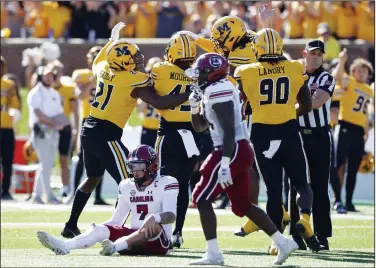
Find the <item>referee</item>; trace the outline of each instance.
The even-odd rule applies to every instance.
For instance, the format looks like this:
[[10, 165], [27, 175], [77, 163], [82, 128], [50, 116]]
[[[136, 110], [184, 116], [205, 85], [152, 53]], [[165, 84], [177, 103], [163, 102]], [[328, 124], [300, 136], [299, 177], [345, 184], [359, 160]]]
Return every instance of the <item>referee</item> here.
[[[325, 71], [322, 65], [325, 52], [325, 46], [323, 42], [319, 40], [310, 40], [306, 45], [303, 55], [305, 59], [305, 68], [306, 72], [309, 77], [307, 81], [311, 91], [312, 101], [312, 111], [298, 118], [299, 124], [310, 171], [311, 186], [313, 193], [313, 202], [312, 209], [314, 232], [320, 243], [322, 250], [329, 250], [329, 244], [327, 238], [332, 236], [332, 225], [330, 215], [330, 201], [328, 189], [328, 185], [330, 176], [331, 150], [331, 146], [332, 140], [330, 122], [330, 106], [335, 84], [335, 80], [329, 73]], [[296, 206], [296, 191], [290, 186], [290, 212], [291, 216], [290, 233], [298, 244], [300, 249], [305, 250], [306, 246], [303, 240], [295, 230], [295, 225], [299, 219], [298, 210]]]

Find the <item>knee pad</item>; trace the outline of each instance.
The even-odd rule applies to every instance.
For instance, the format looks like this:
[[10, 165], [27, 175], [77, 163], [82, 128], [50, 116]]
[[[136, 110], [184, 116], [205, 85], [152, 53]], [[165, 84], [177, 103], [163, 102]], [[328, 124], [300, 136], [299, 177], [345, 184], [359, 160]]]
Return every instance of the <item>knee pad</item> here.
[[100, 242], [110, 237], [110, 231], [108, 227], [106, 226], [105, 225], [92, 223], [89, 227], [88, 230], [88, 231], [92, 233], [91, 235], [96, 238], [96, 240]]

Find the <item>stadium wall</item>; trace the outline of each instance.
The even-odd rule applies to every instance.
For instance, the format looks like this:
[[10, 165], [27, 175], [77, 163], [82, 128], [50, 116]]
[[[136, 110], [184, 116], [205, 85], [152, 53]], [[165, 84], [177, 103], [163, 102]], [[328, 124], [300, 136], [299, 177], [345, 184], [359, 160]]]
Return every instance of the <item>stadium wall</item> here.
[[[98, 39], [94, 44], [82, 39], [71, 39], [67, 41], [57, 41], [61, 50], [61, 57], [60, 59], [65, 66], [65, 74], [70, 76], [75, 69], [84, 68], [86, 67], [86, 55], [89, 49], [95, 45], [103, 45], [108, 41], [105, 39]], [[21, 65], [22, 59], [22, 51], [28, 48], [32, 48], [40, 45], [47, 40], [43, 39], [30, 38], [26, 39], [20, 38], [13, 38], [11, 39], [1, 39], [1, 55], [7, 59], [8, 63], [8, 72], [13, 73], [19, 77], [24, 85], [24, 69]], [[151, 39], [128, 39], [132, 42], [136, 43], [140, 48], [145, 57], [145, 61], [152, 57], [158, 56], [163, 58], [167, 43], [169, 39], [159, 39], [153, 38]], [[370, 45], [364, 41], [359, 40], [355, 41], [342, 40], [340, 43], [343, 48], [347, 48], [350, 62], [357, 57], [362, 57], [368, 59], [368, 52]], [[303, 39], [293, 40], [289, 39], [284, 41], [284, 50], [290, 54], [293, 59], [301, 58], [302, 51], [305, 47], [305, 43], [309, 40]]]

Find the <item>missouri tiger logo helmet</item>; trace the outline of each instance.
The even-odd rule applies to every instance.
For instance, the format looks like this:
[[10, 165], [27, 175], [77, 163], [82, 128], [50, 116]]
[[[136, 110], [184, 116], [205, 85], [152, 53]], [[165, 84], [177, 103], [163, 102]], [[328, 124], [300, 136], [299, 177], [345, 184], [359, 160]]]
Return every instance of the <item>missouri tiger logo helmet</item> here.
[[144, 57], [141, 53], [137, 45], [125, 40], [118, 40], [112, 44], [108, 47], [106, 53], [107, 57], [107, 61], [111, 69], [115, 71], [133, 71], [131, 70], [139, 71], [143, 71], [144, 67]]
[[217, 20], [212, 27], [211, 34], [211, 39], [217, 43], [214, 49], [216, 53], [221, 54], [230, 52], [246, 33], [247, 31], [246, 26], [243, 20], [236, 16], [226, 16]]
[[367, 152], [363, 155], [359, 168], [359, 172], [364, 174], [371, 173], [374, 169], [375, 164], [374, 161], [374, 157], [371, 153]]
[[174, 64], [178, 61], [183, 62], [188, 62], [189, 64], [193, 63], [197, 55], [197, 49], [195, 41], [189, 36], [185, 34], [176, 34], [171, 37], [171, 38], [166, 49], [165, 54], [165, 60]]
[[100, 46], [95, 46], [91, 48], [88, 52], [86, 56], [88, 65], [91, 66], [95, 58], [101, 50], [103, 48]]
[[270, 28], [265, 28], [259, 31], [258, 31], [254, 37], [253, 46], [254, 51], [257, 59], [263, 56], [269, 57], [273, 58], [282, 56], [283, 44], [283, 40], [280, 36], [278, 32]]
[[30, 140], [29, 140], [24, 144], [23, 149], [23, 151], [24, 157], [28, 164], [29, 163], [34, 163], [38, 162], [38, 158], [36, 153], [32, 145]]

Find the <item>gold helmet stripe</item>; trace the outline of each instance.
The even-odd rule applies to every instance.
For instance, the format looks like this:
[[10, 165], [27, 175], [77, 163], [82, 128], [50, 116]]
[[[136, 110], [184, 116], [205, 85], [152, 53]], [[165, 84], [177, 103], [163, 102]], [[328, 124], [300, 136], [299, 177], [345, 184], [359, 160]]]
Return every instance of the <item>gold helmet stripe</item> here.
[[273, 43], [274, 48], [274, 52], [276, 55], [277, 51], [277, 39], [274, 33], [274, 30], [271, 30], [272, 37], [274, 44]]
[[265, 35], [267, 40], [266, 40], [268, 51], [267, 49], [267, 54], [270, 54], [270, 43], [269, 39], [268, 32], [269, 31], [265, 30], [266, 35]]
[[269, 47], [271, 48], [268, 54], [274, 54], [274, 46], [273, 37], [270, 30], [266, 30], [268, 37], [269, 43]]
[[184, 40], [185, 40], [187, 44], [187, 48], [188, 52], [186, 56], [188, 57], [186, 58], [194, 57], [191, 55], [191, 51], [190, 42], [187, 36], [188, 35], [182, 35], [183, 39]]
[[187, 54], [187, 45], [185, 44], [185, 40], [183, 39], [183, 35], [179, 35], [179, 37], [181, 40], [183, 47], [183, 58], [185, 58]]

